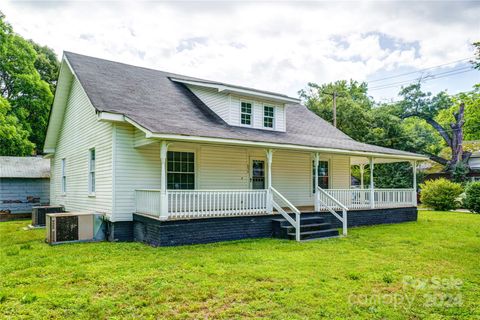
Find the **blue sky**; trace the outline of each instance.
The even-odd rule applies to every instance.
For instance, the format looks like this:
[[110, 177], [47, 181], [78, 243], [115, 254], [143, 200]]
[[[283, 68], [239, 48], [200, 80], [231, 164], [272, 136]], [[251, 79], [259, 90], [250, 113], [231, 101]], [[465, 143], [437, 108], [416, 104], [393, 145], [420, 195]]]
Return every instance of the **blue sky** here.
[[[350, 78], [362, 81], [370, 81], [371, 95], [379, 101], [395, 100], [401, 85], [420, 76], [428, 77], [423, 86], [434, 93], [446, 89], [451, 93], [470, 90], [473, 84], [480, 83], [480, 71], [468, 71], [468, 58], [473, 56], [472, 42], [480, 40], [480, 2], [393, 2], [247, 2], [233, 1], [215, 2], [201, 1], [153, 2], [85, 1], [70, 2], [64, 1], [47, 2], [9, 1], [2, 3], [1, 9], [17, 32], [42, 44], [50, 46], [60, 55], [65, 50], [138, 65], [294, 95], [309, 82], [321, 83]], [[445, 65], [422, 73], [413, 73], [402, 77], [373, 81], [438, 65]]]

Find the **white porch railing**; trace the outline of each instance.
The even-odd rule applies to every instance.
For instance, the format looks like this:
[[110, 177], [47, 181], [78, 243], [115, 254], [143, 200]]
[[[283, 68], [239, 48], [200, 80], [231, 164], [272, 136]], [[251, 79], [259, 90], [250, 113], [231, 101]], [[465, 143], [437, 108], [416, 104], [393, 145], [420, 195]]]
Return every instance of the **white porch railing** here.
[[[321, 189], [350, 209], [385, 208], [416, 206], [416, 195], [414, 189], [374, 189], [373, 193], [374, 195], [374, 202], [371, 201], [371, 189]], [[325, 194], [320, 193], [320, 199], [336, 210], [341, 210], [341, 207], [332, 202]]]
[[[288, 200], [272, 188], [270, 193], [267, 189], [259, 190], [168, 190], [164, 198], [167, 202], [162, 216], [161, 190], [157, 189], [140, 189], [135, 191], [136, 212], [143, 214], [161, 217], [163, 219], [183, 219], [209, 217], [253, 215], [271, 213], [272, 204], [278, 212], [282, 214], [283, 208], [289, 207], [293, 213], [300, 212]], [[370, 189], [324, 189], [316, 194], [316, 202], [319, 210], [326, 210], [343, 211], [343, 206], [349, 210], [376, 208], [390, 208], [416, 206], [416, 195], [414, 189], [377, 189], [373, 190], [374, 200], [372, 204], [371, 199], [372, 193]], [[292, 225], [296, 225], [299, 220], [295, 219]]]
[[[267, 190], [171, 190], [167, 191], [168, 213], [167, 217], [170, 219], [183, 219], [205, 217], [234, 216], [264, 214], [267, 212]], [[141, 190], [136, 190], [136, 212], [146, 214], [160, 216], [160, 207], [161, 195], [160, 190], [153, 190], [143, 189]]]
[[161, 190], [157, 189], [136, 189], [135, 192], [135, 204], [136, 210], [135, 208], [136, 213], [151, 215], [160, 215], [160, 211], [161, 209], [160, 205], [161, 199], [160, 201]]

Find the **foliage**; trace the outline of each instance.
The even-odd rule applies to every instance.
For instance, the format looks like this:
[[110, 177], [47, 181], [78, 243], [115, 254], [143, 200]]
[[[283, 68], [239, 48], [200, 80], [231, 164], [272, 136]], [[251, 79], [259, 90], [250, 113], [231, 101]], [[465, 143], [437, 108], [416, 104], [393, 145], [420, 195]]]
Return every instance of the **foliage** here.
[[440, 111], [436, 118], [436, 119], [442, 126], [447, 127], [451, 123], [455, 121], [453, 113], [459, 110], [460, 103], [464, 103], [465, 107], [465, 123], [463, 128], [464, 136], [464, 140], [480, 140], [480, 83], [474, 86], [472, 91], [468, 92], [460, 93], [452, 97], [453, 106], [447, 109]]
[[463, 182], [467, 179], [467, 175], [470, 171], [469, 166], [467, 165], [463, 162], [458, 162], [452, 167], [451, 172], [452, 180], [455, 182], [459, 182], [459, 183]]
[[33, 47], [37, 54], [36, 59], [34, 64], [36, 69], [40, 75], [41, 79], [48, 83], [50, 87], [50, 91], [53, 93], [55, 92], [56, 86], [59, 70], [60, 65], [56, 55], [52, 49], [46, 46], [42, 46], [30, 40], [30, 43]]
[[475, 55], [475, 60], [471, 61], [475, 68], [479, 70], [480, 70], [480, 41], [478, 42], [473, 43], [473, 47], [474, 46], [476, 50]]
[[28, 139], [28, 132], [22, 128], [21, 124], [18, 123], [18, 119], [13, 115], [10, 115], [11, 107], [7, 100], [1, 97], [0, 98], [0, 155], [21, 156], [27, 156], [32, 154], [35, 146]]
[[308, 83], [308, 88], [298, 92], [308, 108], [327, 121], [333, 122], [333, 115], [332, 108], [333, 98], [331, 94], [335, 91], [338, 95], [337, 100], [337, 127], [352, 138], [363, 141], [369, 133], [370, 124], [372, 120], [369, 112], [373, 105], [373, 100], [367, 94], [367, 84], [351, 80], [348, 82], [343, 80], [332, 83], [320, 85], [313, 83]]
[[463, 190], [461, 185], [443, 178], [435, 180], [428, 180], [420, 185], [421, 191], [421, 202], [426, 206], [435, 210], [440, 210], [442, 211], [455, 209], [459, 206], [457, 198], [462, 194]]
[[[419, 211], [419, 222], [349, 229], [349, 237], [329, 240], [300, 243], [273, 239], [261, 239], [192, 246], [155, 248], [139, 243], [81, 243], [53, 246], [44, 243], [45, 230], [23, 230], [29, 221], [0, 223], [0, 313], [4, 319], [205, 319], [230, 319], [251, 318], [274, 319], [387, 319], [432, 318], [432, 311], [437, 319], [473, 319], [479, 317], [480, 284], [478, 280], [478, 257], [480, 221], [477, 216], [465, 213]], [[461, 279], [464, 284], [459, 288], [463, 303], [459, 306], [434, 308], [427, 304], [429, 291], [406, 290], [402, 285], [406, 275], [418, 280], [431, 279]], [[375, 297], [402, 297], [409, 296], [409, 302], [397, 298], [398, 304], [380, 301]], [[352, 295], [374, 298], [363, 304], [356, 299], [352, 305]], [[19, 253], [15, 256], [6, 256], [7, 249], [14, 249]], [[20, 249], [23, 244], [31, 244], [31, 250]]]
[[480, 213], [480, 182], [473, 182], [468, 184], [465, 190], [466, 197], [465, 198], [464, 205], [465, 203], [465, 208], [470, 210], [471, 212]]
[[43, 74], [47, 79], [52, 76], [53, 70], [46, 61], [52, 58], [47, 49], [40, 47], [41, 55], [37, 54], [34, 47], [31, 43], [15, 33], [10, 25], [4, 21], [4, 16], [0, 14], [0, 96], [8, 100], [11, 106], [10, 115], [14, 115], [22, 126], [29, 134], [29, 140], [35, 144], [38, 152], [42, 149], [45, 136], [49, 111], [53, 98], [50, 85], [42, 79], [40, 74], [35, 67], [41, 68]]

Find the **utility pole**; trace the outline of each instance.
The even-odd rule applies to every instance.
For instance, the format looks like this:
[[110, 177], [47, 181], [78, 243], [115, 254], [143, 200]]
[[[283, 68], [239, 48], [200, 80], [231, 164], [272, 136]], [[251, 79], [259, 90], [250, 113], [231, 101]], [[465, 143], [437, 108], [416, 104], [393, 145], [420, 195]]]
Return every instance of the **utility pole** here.
[[337, 116], [336, 103], [337, 93], [335, 90], [333, 93], [333, 123], [334, 127], [337, 127]]
[[331, 93], [329, 92], [323, 92], [323, 94], [331, 95], [333, 99], [333, 123], [334, 127], [337, 127], [337, 108], [336, 101], [338, 96], [339, 98], [339, 95], [337, 91], [335, 91]]

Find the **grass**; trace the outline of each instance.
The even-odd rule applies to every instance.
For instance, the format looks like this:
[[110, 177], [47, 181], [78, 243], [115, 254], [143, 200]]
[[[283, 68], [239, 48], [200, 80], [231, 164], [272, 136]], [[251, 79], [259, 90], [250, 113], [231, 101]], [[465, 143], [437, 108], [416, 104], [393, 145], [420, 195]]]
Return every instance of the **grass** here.
[[[343, 318], [405, 319], [480, 318], [480, 215], [454, 212], [439, 212], [421, 211], [417, 222], [350, 229], [347, 238], [300, 243], [272, 239], [250, 240], [203, 245], [163, 248], [154, 248], [138, 243], [90, 243], [49, 246], [43, 242], [44, 230], [24, 230], [27, 221], [0, 223], [0, 317], [9, 319], [22, 318], [128, 319], [243, 318], [296, 319]], [[406, 279], [412, 280], [409, 285], [403, 285]]]

